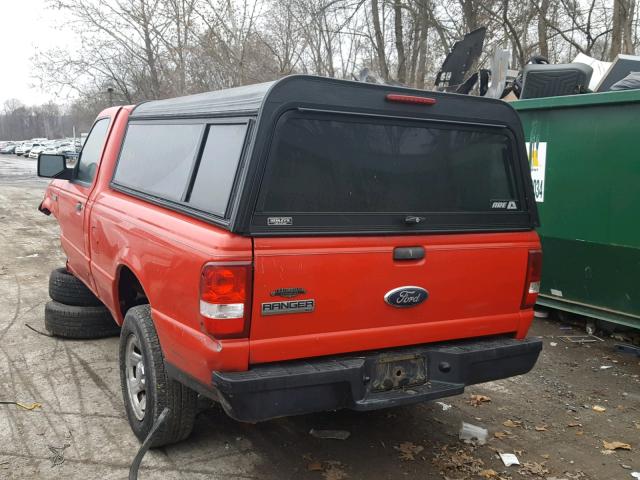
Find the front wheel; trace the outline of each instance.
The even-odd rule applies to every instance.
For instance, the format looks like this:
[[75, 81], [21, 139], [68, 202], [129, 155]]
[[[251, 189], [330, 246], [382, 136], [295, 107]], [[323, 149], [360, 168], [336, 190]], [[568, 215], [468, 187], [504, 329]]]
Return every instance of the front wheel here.
[[127, 312], [121, 329], [119, 353], [119, 363], [122, 394], [129, 423], [135, 435], [142, 441], [146, 438], [154, 423], [164, 408], [170, 408], [170, 416], [156, 433], [150, 447], [157, 447], [177, 442], [187, 438], [193, 429], [197, 407], [197, 393], [168, 377], [165, 370], [162, 352], [152, 318], [149, 304], [130, 308]]

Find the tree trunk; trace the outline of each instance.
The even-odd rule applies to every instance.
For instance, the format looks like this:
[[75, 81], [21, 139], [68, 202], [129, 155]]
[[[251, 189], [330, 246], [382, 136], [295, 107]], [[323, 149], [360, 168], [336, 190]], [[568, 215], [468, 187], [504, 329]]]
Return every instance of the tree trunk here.
[[545, 58], [549, 59], [548, 31], [547, 21], [547, 17], [550, 1], [551, 0], [542, 0], [539, 8], [537, 29], [538, 33], [538, 42], [540, 55], [544, 56]]
[[505, 29], [506, 36], [511, 38], [512, 45], [514, 46], [514, 55], [516, 55], [514, 65], [524, 66], [526, 61], [525, 56], [524, 49], [520, 40], [520, 35], [509, 18], [509, 0], [503, 0], [502, 15], [502, 22]]
[[625, 12], [623, 13], [624, 25], [623, 43], [622, 48], [622, 53], [629, 54], [634, 54], [633, 35], [633, 22], [635, 14], [636, 0], [625, 0]]
[[395, 37], [395, 43], [398, 57], [397, 78], [399, 83], [406, 84], [407, 73], [406, 62], [406, 57], [404, 45], [404, 39], [402, 19], [402, 9], [400, 0], [394, 0], [394, 15]]
[[429, 10], [424, 4], [430, 0], [423, 0], [420, 4], [419, 16], [420, 26], [419, 53], [416, 77], [416, 88], [424, 89], [425, 83], [427, 49], [427, 41], [429, 26]]
[[384, 40], [382, 33], [379, 16], [379, 11], [378, 0], [371, 0], [372, 17], [374, 32], [375, 48], [381, 75], [385, 81], [389, 81], [389, 71], [386, 59]]
[[478, 21], [476, 9], [474, 4], [474, 0], [459, 0], [463, 11], [464, 23], [467, 32], [473, 31], [478, 28]]
[[612, 28], [611, 39], [611, 44], [609, 52], [609, 57], [610, 61], [615, 60], [616, 56], [620, 53], [621, 49], [624, 21], [624, 0], [613, 0]]
[[409, 61], [408, 73], [408, 77], [407, 84], [411, 86], [415, 86], [415, 82], [417, 65], [418, 57], [420, 48], [419, 47], [421, 23], [419, 18], [414, 15], [412, 21], [412, 29], [410, 38], [411, 40], [411, 53]]
[[146, 5], [145, 0], [141, 0], [140, 4], [141, 8], [141, 19], [144, 41], [144, 47], [147, 63], [149, 68], [152, 92], [153, 98], [155, 99], [159, 98], [160, 92], [160, 84], [155, 55], [151, 38], [150, 26], [150, 22], [148, 14], [146, 10]]

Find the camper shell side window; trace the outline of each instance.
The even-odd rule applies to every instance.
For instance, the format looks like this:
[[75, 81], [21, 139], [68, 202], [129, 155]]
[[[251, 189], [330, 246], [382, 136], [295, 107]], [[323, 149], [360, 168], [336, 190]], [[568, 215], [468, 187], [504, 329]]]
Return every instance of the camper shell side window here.
[[127, 128], [112, 181], [113, 188], [163, 206], [225, 227], [229, 226], [229, 206], [235, 193], [239, 166], [244, 154], [247, 133], [252, 122], [249, 118], [217, 119], [131, 120]]

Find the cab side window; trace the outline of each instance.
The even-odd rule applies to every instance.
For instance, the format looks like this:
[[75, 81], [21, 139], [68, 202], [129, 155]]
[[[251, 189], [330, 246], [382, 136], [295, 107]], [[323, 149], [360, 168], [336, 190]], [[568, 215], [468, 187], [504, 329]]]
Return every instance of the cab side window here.
[[109, 123], [109, 119], [105, 118], [97, 121], [94, 125], [82, 149], [80, 156], [75, 179], [80, 182], [87, 183], [92, 183], [95, 176], [100, 158], [100, 154], [107, 134]]

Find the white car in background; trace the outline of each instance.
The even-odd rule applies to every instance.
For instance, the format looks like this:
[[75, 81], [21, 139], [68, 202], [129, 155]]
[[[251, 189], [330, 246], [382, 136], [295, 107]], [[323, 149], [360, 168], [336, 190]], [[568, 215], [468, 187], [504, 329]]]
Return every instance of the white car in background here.
[[15, 153], [19, 156], [23, 155], [28, 154], [31, 149], [33, 145], [33, 144], [29, 142], [22, 142], [16, 149]]
[[42, 144], [34, 143], [32, 148], [29, 153], [29, 158], [36, 159], [37, 159], [39, 154], [43, 151], [44, 151], [47, 146], [48, 145]]
[[45, 148], [42, 153], [51, 154], [59, 154], [61, 153], [61, 149], [71, 146], [71, 143], [66, 141], [58, 141], [52, 143]]

